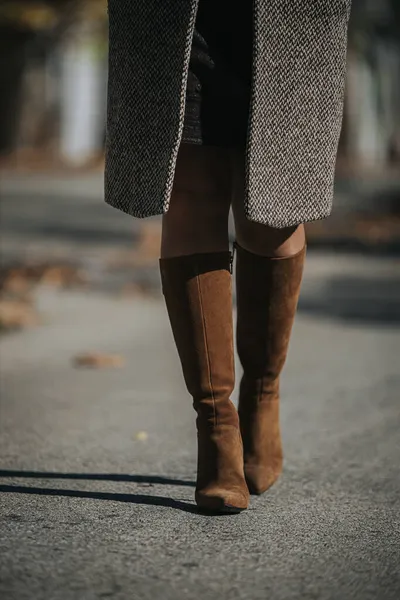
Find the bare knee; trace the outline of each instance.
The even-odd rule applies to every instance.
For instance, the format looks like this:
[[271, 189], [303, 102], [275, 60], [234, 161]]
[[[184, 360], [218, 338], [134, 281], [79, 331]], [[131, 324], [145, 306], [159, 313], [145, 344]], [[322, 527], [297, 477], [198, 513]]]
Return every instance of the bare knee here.
[[235, 218], [236, 232], [236, 237], [239, 245], [249, 251], [262, 256], [275, 257], [286, 257], [295, 255], [302, 250], [305, 244], [305, 233], [304, 226], [300, 225], [295, 227], [280, 229], [276, 229], [263, 225], [249, 221], [244, 215], [240, 220]]

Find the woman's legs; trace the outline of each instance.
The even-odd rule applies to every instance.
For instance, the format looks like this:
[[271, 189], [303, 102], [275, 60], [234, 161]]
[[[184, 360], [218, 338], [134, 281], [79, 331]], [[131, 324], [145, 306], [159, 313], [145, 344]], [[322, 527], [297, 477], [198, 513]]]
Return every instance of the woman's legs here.
[[173, 192], [169, 210], [163, 218], [161, 253], [162, 258], [202, 253], [225, 251], [229, 250], [228, 222], [231, 199], [231, 165], [228, 151], [222, 148], [191, 145], [181, 145], [176, 169]]
[[233, 157], [234, 175], [233, 203], [237, 240], [236, 282], [237, 290], [237, 348], [243, 371], [239, 396], [239, 412], [244, 451], [244, 469], [249, 490], [253, 493], [262, 493], [275, 482], [282, 469], [282, 452], [279, 421], [279, 377], [285, 361], [300, 290], [305, 253], [305, 235], [303, 226], [280, 230], [276, 230], [247, 220], [243, 208], [244, 186], [244, 154], [236, 152]]
[[201, 508], [226, 512], [236, 512], [248, 508], [248, 490], [244, 479], [242, 442], [240, 434], [238, 414], [230, 399], [234, 384], [234, 366], [231, 279], [231, 255], [228, 249], [228, 221], [231, 192], [229, 153], [214, 148], [190, 146], [181, 146], [170, 208], [163, 221], [162, 256], [160, 263], [163, 291], [174, 337], [187, 388], [193, 399], [193, 405], [197, 413], [198, 447], [198, 462], [196, 492], [196, 501]]

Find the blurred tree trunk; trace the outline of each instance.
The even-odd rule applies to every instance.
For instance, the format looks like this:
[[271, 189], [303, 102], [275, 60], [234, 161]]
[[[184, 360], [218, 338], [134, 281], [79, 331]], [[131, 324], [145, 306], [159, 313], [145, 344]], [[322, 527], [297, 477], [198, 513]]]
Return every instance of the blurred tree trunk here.
[[17, 143], [17, 135], [21, 109], [23, 75], [26, 63], [27, 47], [31, 38], [30, 34], [26, 32], [11, 31], [0, 27], [0, 87], [1, 91], [0, 98], [0, 153], [3, 154], [10, 152], [14, 149]]
[[60, 149], [63, 159], [72, 164], [79, 165], [84, 164], [94, 158], [102, 150], [105, 115], [106, 74], [105, 67], [105, 53], [100, 50], [101, 38], [97, 29], [88, 22], [82, 21], [76, 24], [67, 40], [61, 46], [60, 64], [61, 84], [60, 107]]

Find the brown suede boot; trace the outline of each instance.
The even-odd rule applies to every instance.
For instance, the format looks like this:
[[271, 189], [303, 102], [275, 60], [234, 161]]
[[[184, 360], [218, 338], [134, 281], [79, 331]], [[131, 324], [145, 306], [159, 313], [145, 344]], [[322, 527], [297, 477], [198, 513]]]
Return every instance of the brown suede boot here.
[[160, 266], [163, 290], [175, 341], [180, 358], [187, 388], [193, 399], [193, 405], [197, 413], [198, 449], [198, 466], [196, 492], [196, 503], [203, 509], [220, 512], [238, 512], [247, 508], [249, 497], [243, 470], [243, 451], [237, 410], [229, 398], [234, 386], [234, 366], [231, 279], [230, 266], [232, 257], [228, 251], [219, 253], [201, 254], [160, 260]]
[[286, 258], [270, 258], [259, 256], [245, 250], [236, 244], [237, 255], [236, 272], [237, 298], [237, 349], [244, 372], [240, 385], [239, 406], [240, 424], [244, 448], [244, 465], [246, 480], [250, 493], [261, 494], [275, 482], [282, 470], [282, 451], [279, 420], [279, 377], [285, 362], [292, 327], [296, 311], [300, 288], [305, 257], [305, 248], [296, 255]]

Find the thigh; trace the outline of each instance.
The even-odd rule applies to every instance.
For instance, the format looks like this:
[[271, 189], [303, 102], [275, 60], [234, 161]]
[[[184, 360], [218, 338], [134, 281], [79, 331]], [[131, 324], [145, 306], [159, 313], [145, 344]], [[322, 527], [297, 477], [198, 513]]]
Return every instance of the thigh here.
[[182, 145], [179, 154], [169, 209], [163, 218], [162, 239], [162, 256], [167, 257], [206, 252], [225, 251], [228, 247], [229, 242], [228, 231], [228, 221], [231, 202], [231, 168], [228, 151], [221, 148], [211, 148], [206, 146]]
[[179, 151], [175, 173], [170, 209], [171, 211], [176, 204], [184, 204], [192, 206], [193, 210], [200, 211], [211, 203], [217, 210], [223, 208], [229, 211], [232, 190], [230, 153], [228, 149], [223, 148], [189, 144], [182, 144]]

